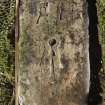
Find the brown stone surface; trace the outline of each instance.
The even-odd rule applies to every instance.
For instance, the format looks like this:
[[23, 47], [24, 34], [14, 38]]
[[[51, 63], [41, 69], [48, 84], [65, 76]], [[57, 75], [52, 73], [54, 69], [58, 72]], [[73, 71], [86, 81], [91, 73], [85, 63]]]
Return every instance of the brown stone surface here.
[[89, 80], [90, 76], [88, 48], [88, 19], [86, 7], [87, 5], [85, 0], [25, 0], [21, 3], [20, 12], [21, 10], [20, 23], [20, 42], [19, 40], [20, 48], [20, 96], [23, 100], [25, 105], [85, 105], [86, 97], [88, 93], [89, 89]]

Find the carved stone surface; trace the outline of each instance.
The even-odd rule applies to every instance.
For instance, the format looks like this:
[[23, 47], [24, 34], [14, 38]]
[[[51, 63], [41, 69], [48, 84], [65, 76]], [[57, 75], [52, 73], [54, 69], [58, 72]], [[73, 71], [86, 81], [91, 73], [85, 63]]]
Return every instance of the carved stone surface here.
[[89, 54], [88, 47], [89, 41], [88, 43], [89, 38], [88, 33], [88, 23], [87, 8], [86, 10], [87, 5], [85, 0], [24, 0], [21, 6], [23, 7], [22, 15], [20, 19], [20, 42], [19, 40], [20, 48], [20, 79], [19, 77], [20, 83], [20, 97], [24, 97], [25, 102], [23, 103], [26, 105], [85, 105], [86, 101], [86, 98], [89, 91], [90, 70], [89, 67]]

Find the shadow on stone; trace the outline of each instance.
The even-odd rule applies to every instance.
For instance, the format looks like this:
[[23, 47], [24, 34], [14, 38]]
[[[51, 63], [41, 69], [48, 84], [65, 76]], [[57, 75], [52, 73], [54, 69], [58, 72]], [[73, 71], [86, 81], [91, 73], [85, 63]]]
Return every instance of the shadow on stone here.
[[102, 93], [102, 90], [100, 81], [99, 77], [99, 73], [101, 69], [102, 65], [101, 63], [102, 57], [101, 45], [99, 43], [98, 29], [97, 24], [98, 24], [97, 9], [96, 4], [96, 0], [87, 0], [88, 4], [88, 8], [89, 22], [89, 46], [90, 44], [89, 49], [89, 53], [90, 57], [89, 55], [90, 61], [90, 71], [91, 69], [90, 74], [91, 72], [90, 76], [91, 74], [90, 81], [90, 89], [88, 97], [88, 105], [98, 105], [102, 103], [102, 96], [101, 98], [100, 93]]

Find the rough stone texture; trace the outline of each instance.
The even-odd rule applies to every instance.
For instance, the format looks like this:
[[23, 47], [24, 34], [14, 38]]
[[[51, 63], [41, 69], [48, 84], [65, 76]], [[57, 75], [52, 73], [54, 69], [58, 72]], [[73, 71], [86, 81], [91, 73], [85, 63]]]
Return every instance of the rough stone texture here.
[[85, 105], [86, 97], [88, 93], [89, 89], [89, 85], [90, 71], [89, 67], [88, 40], [88, 19], [86, 7], [87, 5], [85, 0], [25, 0], [21, 2], [20, 11], [20, 34], [21, 32], [20, 41], [20, 77], [20, 94], [19, 98], [21, 102], [22, 99], [25, 105]]

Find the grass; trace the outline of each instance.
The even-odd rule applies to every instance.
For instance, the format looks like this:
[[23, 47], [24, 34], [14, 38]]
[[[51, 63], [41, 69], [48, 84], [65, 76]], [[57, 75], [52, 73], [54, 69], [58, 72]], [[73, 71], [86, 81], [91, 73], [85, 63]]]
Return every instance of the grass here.
[[105, 0], [100, 0], [100, 2], [98, 2], [98, 10], [99, 24], [100, 36], [100, 40], [102, 47], [102, 53], [103, 65], [105, 69]]
[[0, 105], [8, 105], [10, 103], [12, 94], [13, 94], [14, 80], [14, 36], [15, 38], [14, 33], [14, 26], [15, 10], [15, 0], [9, 0], [5, 1], [0, 1]]
[[104, 100], [105, 98], [105, 0], [98, 0], [100, 1], [97, 0], [98, 16], [99, 22], [99, 28], [100, 34], [99, 32], [100, 36], [100, 41], [102, 49], [102, 64], [101, 77], [102, 77], [101, 80], [101, 86], [103, 90], [103, 94], [102, 95]]

